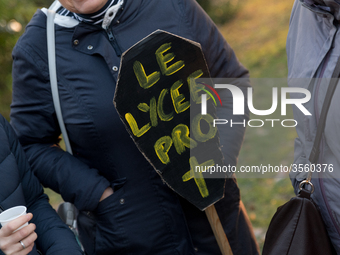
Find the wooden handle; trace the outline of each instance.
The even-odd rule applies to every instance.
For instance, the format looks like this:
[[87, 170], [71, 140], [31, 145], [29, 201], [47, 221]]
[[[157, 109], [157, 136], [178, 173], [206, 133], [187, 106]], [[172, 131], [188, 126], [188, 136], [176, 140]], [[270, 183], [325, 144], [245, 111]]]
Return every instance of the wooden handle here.
[[223, 255], [233, 255], [231, 248], [225, 233], [218, 215], [214, 205], [212, 205], [205, 210], [208, 220], [211, 226], [216, 239], [222, 254]]

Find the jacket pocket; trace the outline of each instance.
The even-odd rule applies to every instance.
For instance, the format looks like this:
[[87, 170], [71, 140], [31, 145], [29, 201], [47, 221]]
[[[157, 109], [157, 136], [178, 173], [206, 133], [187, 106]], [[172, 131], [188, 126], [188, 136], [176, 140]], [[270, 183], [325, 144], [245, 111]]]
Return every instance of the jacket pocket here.
[[125, 195], [124, 184], [125, 182], [123, 178], [121, 181], [118, 181], [119, 185], [112, 185], [115, 191], [112, 195], [100, 202], [95, 212], [96, 222], [96, 235], [95, 254], [99, 254], [103, 255], [110, 254], [127, 254], [126, 248], [128, 247], [127, 240], [127, 236], [122, 223], [122, 218], [126, 213], [125, 206], [124, 193]]

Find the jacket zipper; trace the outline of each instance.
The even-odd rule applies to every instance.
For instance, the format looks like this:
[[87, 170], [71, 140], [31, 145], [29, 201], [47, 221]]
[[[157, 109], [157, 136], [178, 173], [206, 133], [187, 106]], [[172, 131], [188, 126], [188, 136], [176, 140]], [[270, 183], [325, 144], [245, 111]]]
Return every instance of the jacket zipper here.
[[122, 52], [118, 44], [116, 39], [109, 26], [105, 29], [105, 30], [108, 36], [108, 38], [111, 43], [111, 44], [113, 47], [118, 57], [120, 57], [122, 53]]
[[4, 210], [2, 206], [0, 204], [0, 212], [1, 214]]

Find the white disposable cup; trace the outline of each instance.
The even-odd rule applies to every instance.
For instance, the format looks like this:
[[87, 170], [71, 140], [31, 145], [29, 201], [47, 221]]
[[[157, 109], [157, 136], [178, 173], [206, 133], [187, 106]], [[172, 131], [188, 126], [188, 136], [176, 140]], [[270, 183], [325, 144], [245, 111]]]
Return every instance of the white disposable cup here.
[[[17, 207], [13, 207], [4, 211], [0, 214], [0, 222], [2, 226], [3, 227], [11, 221], [12, 221], [23, 215], [27, 214], [27, 208], [24, 206], [15, 206]], [[28, 225], [28, 222], [26, 222], [26, 223], [17, 229], [16, 231]]]

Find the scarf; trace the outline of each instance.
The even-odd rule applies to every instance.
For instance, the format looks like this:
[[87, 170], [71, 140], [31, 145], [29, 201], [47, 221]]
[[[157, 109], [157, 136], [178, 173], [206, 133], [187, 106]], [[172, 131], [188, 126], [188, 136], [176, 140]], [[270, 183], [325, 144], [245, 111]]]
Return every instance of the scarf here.
[[[83, 22], [95, 25], [102, 25], [105, 16], [106, 20], [106, 23], [108, 22], [106, 16], [109, 16], [109, 22], [111, 22], [114, 18], [118, 11], [122, 8], [123, 2], [123, 0], [108, 0], [106, 4], [98, 11], [94, 13], [90, 14], [78, 14], [71, 12], [62, 6], [55, 12], [63, 16], [68, 16], [73, 18], [81, 22]], [[109, 12], [112, 15], [108, 15]], [[105, 24], [107, 27], [109, 24]]]

